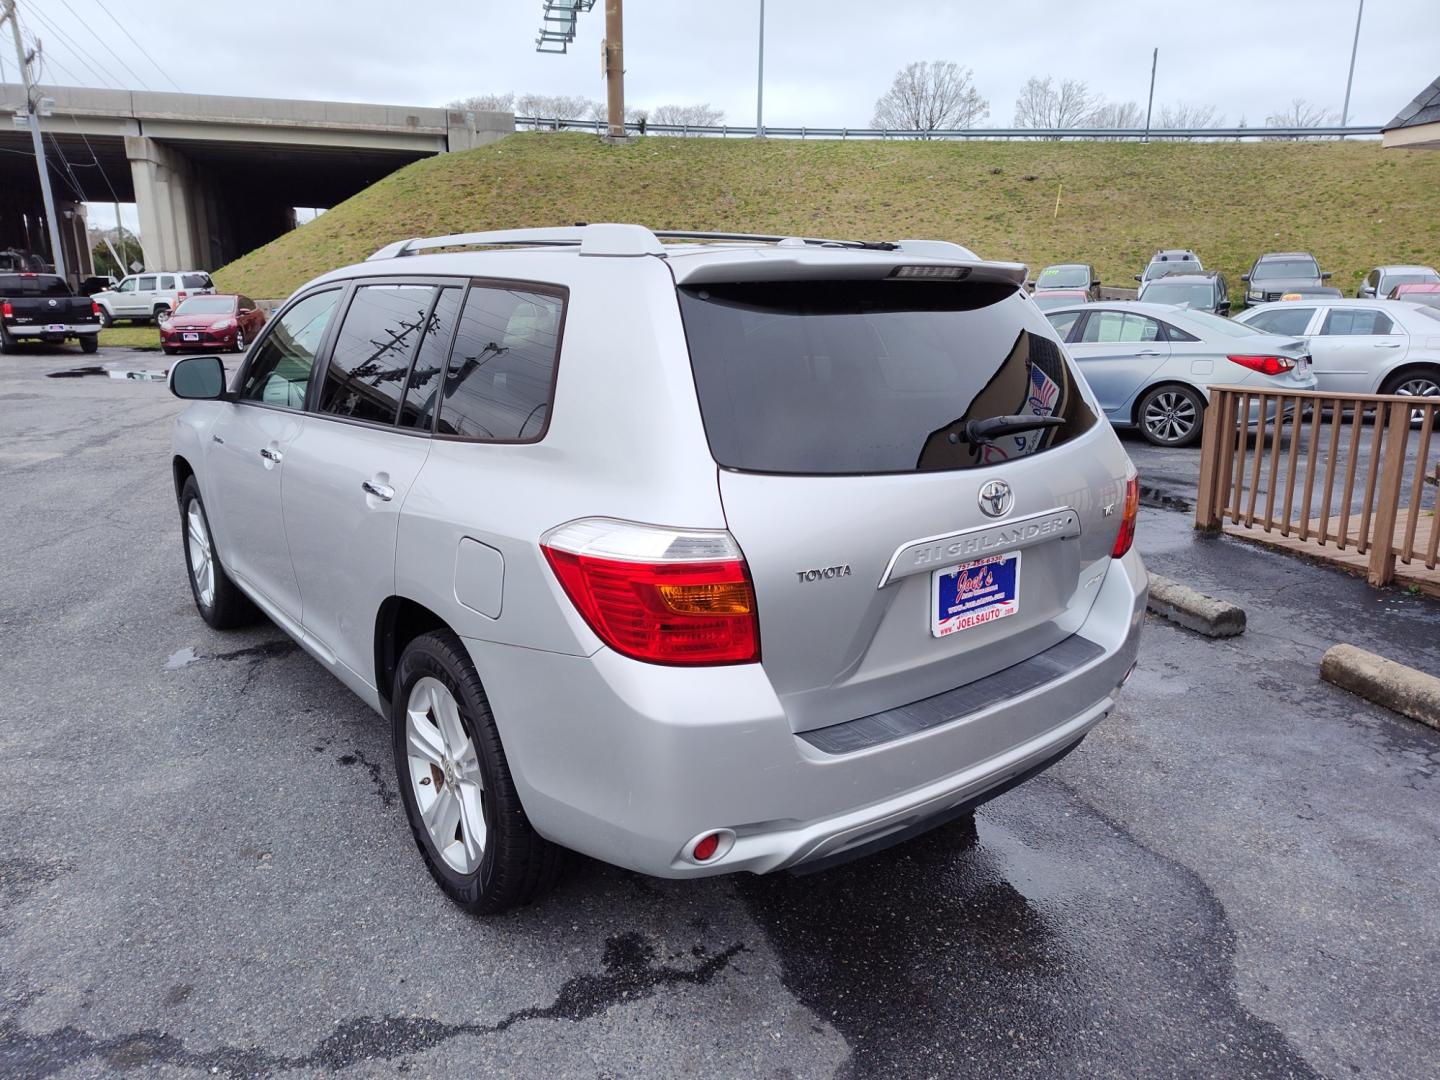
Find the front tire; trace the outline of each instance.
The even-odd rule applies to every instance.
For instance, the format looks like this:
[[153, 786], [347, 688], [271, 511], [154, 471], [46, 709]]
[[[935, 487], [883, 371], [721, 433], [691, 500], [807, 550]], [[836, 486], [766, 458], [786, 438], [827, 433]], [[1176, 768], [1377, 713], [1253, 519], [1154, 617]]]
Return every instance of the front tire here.
[[237, 329], [233, 349], [236, 353], [244, 353], [246, 348], [246, 343], [243, 329]]
[[1194, 444], [1201, 436], [1205, 401], [1198, 391], [1183, 385], [1171, 384], [1150, 389], [1141, 397], [1136, 410], [1137, 423], [1144, 438], [1155, 445], [1165, 447], [1186, 447]]
[[213, 628], [223, 630], [242, 626], [254, 621], [257, 612], [253, 605], [228, 575], [218, 558], [208, 520], [196, 480], [192, 475], [184, 482], [179, 501], [183, 542], [188, 576], [197, 609], [205, 622]]
[[552, 887], [560, 872], [564, 850], [539, 836], [528, 822], [514, 785], [495, 721], [475, 668], [459, 639], [446, 629], [419, 636], [406, 647], [398, 663], [391, 698], [392, 740], [398, 784], [414, 839], [433, 878], [450, 898], [474, 914], [492, 914], [530, 903]]

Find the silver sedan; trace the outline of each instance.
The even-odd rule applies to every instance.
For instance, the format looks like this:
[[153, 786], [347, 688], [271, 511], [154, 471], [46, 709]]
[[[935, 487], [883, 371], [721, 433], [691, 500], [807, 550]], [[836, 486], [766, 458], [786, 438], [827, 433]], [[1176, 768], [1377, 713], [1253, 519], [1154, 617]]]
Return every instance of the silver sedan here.
[[1311, 390], [1316, 386], [1305, 341], [1257, 330], [1216, 315], [1168, 305], [1135, 302], [1111, 302], [1058, 309], [1045, 313], [1095, 393], [1113, 427], [1136, 427], [1148, 441], [1161, 446], [1189, 446], [1199, 439], [1210, 385], [1244, 385], [1260, 389]]

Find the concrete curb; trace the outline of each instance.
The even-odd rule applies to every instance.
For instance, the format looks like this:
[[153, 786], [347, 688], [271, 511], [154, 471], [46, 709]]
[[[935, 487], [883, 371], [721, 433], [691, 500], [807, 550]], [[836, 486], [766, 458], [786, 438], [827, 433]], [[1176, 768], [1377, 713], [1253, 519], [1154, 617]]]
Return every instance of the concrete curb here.
[[1352, 645], [1342, 643], [1332, 647], [1323, 655], [1320, 671], [1321, 679], [1384, 707], [1440, 730], [1440, 679]]
[[1211, 597], [1186, 586], [1152, 573], [1149, 577], [1149, 593], [1147, 606], [1150, 611], [1181, 626], [1206, 636], [1219, 638], [1235, 636], [1243, 633], [1246, 627], [1246, 615], [1243, 609], [1226, 601]]

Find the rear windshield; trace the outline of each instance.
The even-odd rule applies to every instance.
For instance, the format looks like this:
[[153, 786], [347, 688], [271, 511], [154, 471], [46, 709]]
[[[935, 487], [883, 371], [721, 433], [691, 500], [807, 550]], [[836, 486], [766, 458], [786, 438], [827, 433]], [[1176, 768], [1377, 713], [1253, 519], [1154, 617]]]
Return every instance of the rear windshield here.
[[26, 274], [0, 274], [0, 296], [19, 297], [29, 296], [64, 297], [73, 295], [68, 285], [62, 278], [54, 275]]
[[1186, 304], [1197, 307], [1208, 307], [1214, 300], [1212, 285], [1208, 283], [1198, 284], [1188, 284], [1166, 283], [1162, 281], [1146, 286], [1140, 298], [1147, 302], [1177, 305]]
[[1311, 259], [1273, 259], [1263, 261], [1257, 264], [1251, 276], [1254, 281], [1292, 278], [1317, 278], [1319, 274], [1318, 265]]
[[1042, 270], [1037, 279], [1037, 288], [1077, 288], [1088, 289], [1091, 283], [1089, 268], [1083, 265], [1061, 265], [1048, 267]]
[[[865, 474], [977, 468], [1051, 449], [1080, 435], [1097, 422], [1054, 340], [1022, 328], [1023, 306], [1001, 302], [1017, 295], [1014, 286], [919, 284], [878, 281], [829, 281], [693, 286], [680, 289], [680, 301], [705, 428], [713, 456], [721, 466], [744, 471], [792, 474]], [[1064, 425], [998, 436], [990, 444], [972, 443], [966, 437], [967, 422], [1014, 414], [1062, 417]]]
[[202, 273], [189, 273], [181, 275], [183, 286], [188, 289], [204, 289], [213, 288], [213, 283], [208, 274]]
[[176, 310], [176, 315], [203, 315], [232, 314], [235, 309], [235, 298], [231, 296], [207, 296], [192, 297], [182, 301]]

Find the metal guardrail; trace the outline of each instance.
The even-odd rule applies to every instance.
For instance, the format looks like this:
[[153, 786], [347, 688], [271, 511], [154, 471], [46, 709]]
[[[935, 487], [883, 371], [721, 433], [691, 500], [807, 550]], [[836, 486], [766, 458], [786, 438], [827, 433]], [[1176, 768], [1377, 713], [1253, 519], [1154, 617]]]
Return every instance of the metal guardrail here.
[[[765, 125], [765, 137], [792, 139], [951, 140], [1072, 139], [1095, 140], [1224, 140], [1253, 139], [1288, 140], [1357, 137], [1380, 137], [1383, 129], [1379, 126], [1172, 128], [1033, 128], [978, 128], [925, 131], [864, 128], [782, 127]], [[626, 131], [633, 134], [703, 137], [755, 137], [758, 130], [755, 126], [666, 124], [648, 123], [642, 125], [627, 122]], [[515, 116], [516, 130], [581, 131], [603, 134], [607, 129], [606, 121], [595, 119], [568, 119]]]
[[[1279, 543], [1317, 557], [1357, 563], [1361, 555], [1371, 585], [1386, 585], [1395, 577], [1395, 560], [1435, 570], [1440, 539], [1433, 492], [1427, 482], [1440, 398], [1265, 390], [1215, 385], [1205, 415], [1195, 525]], [[1416, 455], [1406, 453], [1416, 424]]]

